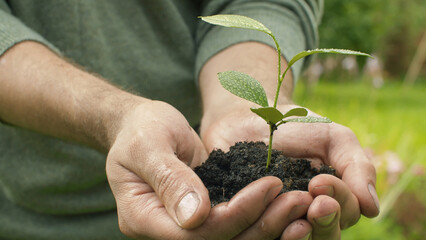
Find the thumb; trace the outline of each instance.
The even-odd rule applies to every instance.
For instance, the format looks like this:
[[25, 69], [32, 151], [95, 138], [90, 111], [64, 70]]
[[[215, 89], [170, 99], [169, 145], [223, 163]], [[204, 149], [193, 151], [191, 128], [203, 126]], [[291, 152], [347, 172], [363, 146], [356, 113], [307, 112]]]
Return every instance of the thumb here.
[[175, 221], [179, 225], [183, 228], [189, 229], [197, 227], [202, 224], [209, 214], [210, 208], [210, 202], [207, 190], [199, 177], [195, 174], [191, 168], [187, 166], [178, 159], [171, 156], [164, 156], [161, 167], [161, 171], [156, 171], [151, 178], [153, 182], [151, 185], [164, 205], [169, 214]]
[[[201, 162], [197, 159], [192, 158], [198, 158], [205, 155], [199, 153], [204, 151], [204, 148], [200, 149], [196, 147], [192, 148], [193, 154], [188, 154], [184, 151], [178, 147], [177, 150], [168, 150], [162, 149], [162, 152], [157, 152], [148, 157], [149, 161], [145, 162], [141, 174], [143, 179], [151, 186], [166, 209], [170, 217], [181, 227], [187, 229], [191, 229], [197, 227], [202, 224], [209, 214], [211, 206], [209, 198], [208, 192], [200, 178], [195, 173], [186, 163]], [[189, 157], [190, 159], [179, 159]], [[199, 144], [194, 145], [199, 147]]]

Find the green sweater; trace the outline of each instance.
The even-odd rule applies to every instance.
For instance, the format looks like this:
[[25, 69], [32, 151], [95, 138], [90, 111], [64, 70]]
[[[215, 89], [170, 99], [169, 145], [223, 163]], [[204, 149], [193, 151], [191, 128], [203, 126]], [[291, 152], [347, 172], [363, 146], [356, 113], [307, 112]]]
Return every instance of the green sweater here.
[[[148, 98], [166, 101], [181, 111], [192, 125], [198, 124], [201, 114], [200, 99], [197, 89], [197, 76], [202, 65], [214, 54], [233, 44], [244, 41], [258, 41], [273, 45], [267, 36], [254, 31], [216, 27], [201, 22], [196, 16], [224, 13], [245, 15], [261, 21], [277, 35], [285, 57], [291, 57], [300, 51], [316, 47], [317, 38], [316, 30], [321, 11], [321, 1], [283, 0], [234, 0], [213, 0], [209, 1], [193, 0], [16, 0], [6, 1], [0, 0], [0, 55], [19, 42], [29, 40], [41, 42], [53, 50], [87, 69], [130, 91]], [[0, 122], [0, 239], [124, 239], [118, 228], [115, 201], [107, 182], [105, 171], [105, 154], [81, 145], [56, 139]], [[296, 79], [303, 65], [301, 61], [292, 68]]]

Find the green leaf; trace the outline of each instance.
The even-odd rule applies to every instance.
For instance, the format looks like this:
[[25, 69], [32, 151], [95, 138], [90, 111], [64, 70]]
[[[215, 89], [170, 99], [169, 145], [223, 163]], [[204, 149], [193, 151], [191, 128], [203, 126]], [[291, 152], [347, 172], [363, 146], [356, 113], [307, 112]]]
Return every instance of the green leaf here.
[[328, 118], [319, 117], [315, 117], [307, 116], [308, 117], [294, 118], [285, 120], [284, 122], [292, 122], [309, 123], [331, 123], [332, 121]]
[[210, 16], [200, 17], [202, 20], [211, 24], [227, 27], [250, 29], [260, 31], [270, 35], [272, 35], [272, 31], [270, 30], [261, 23], [251, 18], [245, 16], [235, 15], [229, 15], [223, 14], [225, 15], [216, 15]]
[[252, 113], [253, 112], [265, 120], [268, 124], [273, 123], [271, 124], [276, 124], [276, 123], [284, 118], [284, 116], [280, 111], [275, 108], [271, 107], [263, 107], [261, 108], [251, 108]]
[[305, 108], [303, 108], [297, 107], [299, 108], [294, 108], [285, 113], [283, 117], [284, 118], [292, 116], [307, 116], [308, 112]]
[[267, 97], [265, 91], [259, 82], [255, 79], [246, 74], [240, 72], [234, 71], [227, 71], [225, 72], [218, 73], [218, 77], [222, 86], [227, 90], [235, 95], [255, 103], [263, 107], [267, 107], [268, 105]]
[[307, 56], [318, 53], [330, 53], [337, 54], [354, 55], [369, 56], [367, 57], [373, 58], [371, 55], [357, 51], [350, 50], [344, 49], [313, 49], [315, 50], [311, 50], [303, 51], [297, 54], [288, 62], [287, 67], [279, 80], [280, 84], [282, 82], [287, 72], [295, 62]]
[[354, 55], [358, 55], [372, 57], [371, 55], [357, 51], [348, 50], [344, 49], [313, 49], [315, 50], [311, 50], [303, 51], [294, 56], [290, 61], [289, 61], [287, 69], [300, 59], [313, 54], [320, 53], [330, 53], [337, 54]]

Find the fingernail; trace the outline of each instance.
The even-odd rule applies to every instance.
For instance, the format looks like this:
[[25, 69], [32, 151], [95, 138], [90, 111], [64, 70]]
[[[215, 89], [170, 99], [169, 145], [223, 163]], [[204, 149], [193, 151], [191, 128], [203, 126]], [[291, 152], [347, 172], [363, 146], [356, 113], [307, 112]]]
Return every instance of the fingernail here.
[[332, 197], [334, 196], [334, 188], [331, 186], [323, 185], [325, 186], [319, 186], [314, 188], [313, 190], [315, 194], [320, 195], [326, 195]]
[[302, 238], [298, 239], [301, 240], [310, 240], [311, 238], [311, 233], [310, 231], [307, 235]]
[[378, 196], [374, 186], [370, 183], [369, 185], [368, 183], [368, 189], [373, 200], [375, 204], [378, 211], [380, 211], [380, 208]]
[[264, 202], [266, 206], [267, 205], [278, 195], [281, 190], [283, 186], [282, 184], [280, 185], [278, 185], [271, 188], [265, 196]]
[[317, 218], [315, 220], [319, 225], [323, 226], [327, 226], [331, 224], [335, 218], [337, 212], [334, 212], [330, 214], [329, 215]]
[[183, 225], [187, 220], [191, 218], [198, 208], [200, 201], [198, 195], [194, 192], [190, 192], [184, 197], [182, 199], [178, 205], [176, 212], [176, 215], [180, 225]]

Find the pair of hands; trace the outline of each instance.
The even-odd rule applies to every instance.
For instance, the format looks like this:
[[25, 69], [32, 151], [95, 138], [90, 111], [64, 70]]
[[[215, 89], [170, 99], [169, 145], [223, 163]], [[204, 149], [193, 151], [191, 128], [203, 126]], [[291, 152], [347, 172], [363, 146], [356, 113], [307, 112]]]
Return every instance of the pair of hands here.
[[[0, 119], [8, 123], [55, 137], [74, 141], [104, 150], [109, 150], [106, 168], [108, 179], [117, 202], [120, 229], [127, 235], [137, 238], [178, 239], [272, 239], [280, 236], [285, 239], [298, 239], [312, 231], [313, 239], [337, 239], [341, 229], [354, 224], [361, 213], [369, 217], [378, 215], [377, 196], [374, 191], [375, 175], [374, 167], [369, 163], [353, 133], [348, 129], [336, 124], [284, 124], [275, 133], [275, 148], [282, 150], [288, 155], [308, 157], [314, 161], [322, 161], [333, 166], [341, 179], [323, 175], [312, 180], [308, 192], [289, 192], [276, 198], [282, 183], [278, 178], [269, 177], [259, 180], [242, 190], [229, 202], [211, 208], [207, 190], [191, 168], [200, 165], [207, 157], [207, 152], [217, 147], [226, 149], [236, 141], [245, 140], [265, 140], [268, 133], [266, 124], [246, 108], [228, 109], [236, 100], [219, 85], [216, 76], [217, 72], [232, 69], [254, 74], [257, 79], [263, 80], [265, 89], [270, 90], [274, 87], [273, 80], [275, 65], [268, 62], [275, 53], [269, 46], [253, 43], [238, 44], [225, 50], [211, 59], [199, 74], [203, 100], [204, 115], [200, 138], [177, 110], [165, 103], [143, 99], [118, 89], [95, 76], [91, 75], [68, 63], [39, 43], [25, 41], [14, 46], [0, 57]], [[327, 226], [321, 227], [318, 223], [321, 218], [336, 213]], [[291, 92], [291, 87], [286, 87], [283, 94]], [[289, 108], [287, 104], [281, 104], [281, 108]], [[217, 109], [227, 110], [218, 114]], [[307, 213], [307, 220], [300, 219]], [[292, 85], [290, 80], [285, 86]]]
[[[277, 239], [299, 239], [311, 235], [312, 239], [340, 239], [340, 230], [351, 226], [357, 222], [361, 213], [370, 218], [378, 214], [378, 200], [374, 189], [375, 181], [375, 170], [364, 154], [354, 134], [347, 128], [337, 124], [305, 124], [291, 123], [283, 125], [275, 132], [274, 148], [284, 151], [287, 155], [295, 157], [306, 157], [312, 160], [314, 164], [322, 162], [333, 166], [341, 179], [326, 175], [318, 175], [309, 183], [309, 192], [296, 191], [288, 192], [277, 197], [283, 184], [276, 177], [266, 177], [254, 182], [242, 190], [229, 202], [220, 204], [211, 209], [208, 193], [200, 179], [191, 169], [201, 164], [207, 157], [207, 152], [215, 148], [227, 149], [238, 140], [268, 141], [268, 126], [259, 118], [246, 109], [237, 110], [218, 119], [202, 126], [200, 138], [178, 111], [166, 103], [155, 101], [150, 101], [136, 107], [133, 111], [127, 114], [108, 156], [106, 169], [109, 182], [116, 200], [120, 228], [123, 233], [134, 238], [175, 239]], [[293, 106], [279, 106], [284, 110]]]

